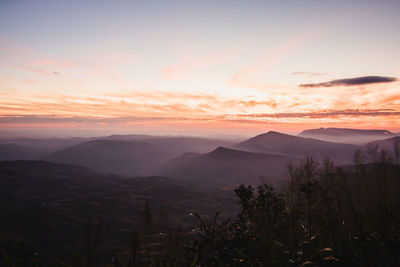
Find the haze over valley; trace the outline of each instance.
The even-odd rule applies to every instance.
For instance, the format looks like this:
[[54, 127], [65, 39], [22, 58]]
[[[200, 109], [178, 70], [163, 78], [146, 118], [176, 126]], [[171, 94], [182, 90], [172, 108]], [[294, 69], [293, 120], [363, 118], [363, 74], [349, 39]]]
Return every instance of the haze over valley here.
[[[30, 240], [32, 244], [45, 251], [43, 257], [51, 257], [50, 248], [63, 250], [66, 242], [79, 246], [79, 231], [88, 218], [100, 218], [107, 227], [104, 236], [107, 246], [126, 251], [132, 225], [138, 232], [147, 231], [144, 214], [144, 209], [151, 214], [153, 230], [165, 232], [167, 228], [176, 229], [179, 224], [185, 236], [190, 232], [188, 227], [195, 222], [191, 214], [195, 213], [204, 218], [209, 218], [218, 212], [224, 219], [232, 216], [240, 210], [233, 191], [241, 184], [257, 186], [265, 183], [274, 186], [278, 192], [284, 192], [290, 182], [290, 166], [298, 166], [311, 158], [323, 166], [328, 158], [337, 166], [342, 166], [349, 175], [353, 176], [355, 164], [363, 164], [370, 162], [369, 157], [380, 158], [382, 148], [387, 152], [384, 160], [393, 164], [389, 173], [400, 171], [399, 160], [400, 136], [390, 133], [387, 139], [380, 139], [359, 145], [359, 130], [338, 128], [333, 131], [339, 136], [346, 135], [347, 144], [323, 140], [331, 137], [332, 128], [324, 137], [324, 131], [319, 130], [319, 139], [304, 137], [304, 132], [298, 135], [292, 135], [271, 131], [237, 142], [196, 137], [136, 135], [117, 135], [87, 138], [54, 138], [48, 139], [20, 138], [0, 140], [0, 184], [1, 208], [4, 218], [1, 223], [1, 235], [5, 238]], [[372, 140], [377, 135], [377, 131], [362, 130], [362, 140]], [[399, 185], [395, 181], [390, 180], [395, 193]], [[360, 152], [364, 154], [364, 159], [356, 157]], [[31, 218], [29, 224], [24, 221], [27, 217]], [[378, 133], [386, 135], [386, 130]], [[355, 139], [354, 145], [348, 142]]]
[[[257, 179], [277, 176], [282, 178], [286, 167], [288, 163], [297, 163], [306, 157], [312, 157], [321, 161], [328, 157], [338, 165], [347, 165], [353, 163], [353, 157], [356, 150], [366, 149], [373, 144], [388, 151], [393, 160], [396, 156], [394, 150], [399, 138], [396, 134], [385, 131], [378, 131], [381, 135], [377, 140], [377, 130], [363, 130], [361, 138], [357, 130], [335, 128], [335, 134], [355, 139], [354, 144], [328, 141], [323, 141], [331, 137], [330, 133], [316, 138], [303, 137], [307, 133], [315, 130], [302, 131], [298, 136], [271, 131], [237, 142], [231, 140], [213, 139], [197, 137], [172, 136], [130, 135], [114, 135], [101, 137], [81, 138], [66, 138], [34, 139], [30, 138], [0, 139], [0, 160], [37, 160], [82, 166], [104, 174], [116, 174], [126, 176], [140, 176], [161, 175], [169, 177], [193, 180], [206, 180], [211, 183], [223, 179], [229, 185], [244, 183], [257, 183]], [[367, 143], [360, 144], [360, 140], [374, 140]], [[382, 135], [389, 138], [383, 139]]]

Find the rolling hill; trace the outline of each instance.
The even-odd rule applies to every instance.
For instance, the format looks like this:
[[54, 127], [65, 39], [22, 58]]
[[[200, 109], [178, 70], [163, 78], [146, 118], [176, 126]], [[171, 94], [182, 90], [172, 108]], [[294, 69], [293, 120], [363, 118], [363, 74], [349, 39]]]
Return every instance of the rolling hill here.
[[0, 238], [29, 240], [38, 248], [67, 248], [82, 241], [82, 232], [89, 216], [95, 220], [104, 219], [104, 233], [103, 237], [111, 247], [129, 249], [132, 226], [139, 233], [143, 233], [144, 212], [145, 202], [149, 203], [153, 227], [157, 231], [163, 227], [189, 226], [195, 221], [188, 213], [196, 212], [204, 216], [211, 216], [217, 211], [223, 211], [226, 216], [230, 212], [236, 211], [236, 203], [233, 191], [227, 191], [217, 188], [210, 189], [175, 179], [163, 177], [149, 177], [127, 178], [114, 175], [103, 175], [89, 169], [78, 166], [51, 163], [43, 161], [2, 161], [0, 165], [0, 209], [2, 213], [0, 223]]
[[143, 176], [153, 174], [155, 170], [168, 161], [181, 154], [187, 152], [198, 152], [202, 153], [207, 152], [221, 145], [228, 144], [232, 144], [224, 141], [186, 137], [171, 137], [169, 138], [158, 138], [119, 140], [111, 139], [90, 141], [60, 150], [47, 156], [45, 160], [52, 162], [74, 164], [84, 166], [105, 173], [113, 173], [131, 176]]
[[8, 143], [2, 144], [0, 142], [0, 160], [27, 160], [38, 159], [44, 156], [46, 154], [41, 150], [28, 147], [26, 147], [12, 143]]
[[231, 149], [223, 147], [219, 147], [210, 153], [200, 154], [186, 153], [172, 160], [160, 168], [158, 174], [181, 179], [188, 181], [200, 181], [205, 183], [225, 185], [248, 184], [260, 184], [260, 177], [272, 182], [279, 182], [285, 173], [288, 162], [296, 163], [300, 160], [287, 156], [272, 154], [267, 154], [250, 152]]
[[307, 156], [312, 156], [316, 158], [321, 159], [327, 156], [339, 164], [349, 163], [352, 159], [352, 156], [354, 152], [358, 147], [354, 145], [329, 142], [314, 139], [294, 136], [271, 131], [264, 134], [258, 135], [234, 146], [237, 149], [255, 152], [266, 153], [270, 153], [283, 155], [287, 155], [291, 157], [303, 158]]

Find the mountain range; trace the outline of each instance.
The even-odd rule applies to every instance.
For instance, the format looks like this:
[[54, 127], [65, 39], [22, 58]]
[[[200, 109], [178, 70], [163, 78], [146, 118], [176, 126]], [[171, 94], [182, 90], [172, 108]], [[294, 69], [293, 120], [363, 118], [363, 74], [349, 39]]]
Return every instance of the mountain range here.
[[[366, 146], [326, 141], [274, 132], [267, 132], [238, 143], [228, 141], [202, 138], [135, 135], [119, 135], [97, 138], [54, 139], [40, 140], [36, 143], [33, 139], [8, 140], [0, 144], [0, 178], [0, 238], [32, 240], [40, 248], [65, 247], [81, 240], [81, 234], [89, 218], [104, 221], [104, 238], [108, 247], [127, 249], [133, 229], [143, 234], [146, 211], [151, 215], [152, 226], [160, 232], [167, 227], [183, 226], [186, 233], [190, 232], [189, 226], [197, 222], [190, 213], [195, 212], [208, 220], [218, 211], [224, 211], [223, 217], [237, 213], [238, 205], [233, 188], [240, 184], [255, 185], [266, 182], [280, 191], [287, 182], [286, 172], [288, 164], [298, 165], [307, 155], [321, 160], [329, 156], [336, 164], [343, 165], [348, 177], [358, 177], [361, 169], [371, 174], [368, 183], [375, 187], [375, 172], [380, 164], [358, 169], [352, 166], [353, 155], [357, 149], [367, 150], [373, 148], [380, 153], [381, 149], [387, 150], [390, 157], [398, 161], [400, 137], [390, 134], [388, 139], [371, 141]], [[390, 175], [395, 177], [400, 170], [398, 165], [390, 164]], [[387, 184], [398, 195], [398, 178]]]
[[244, 183], [251, 184], [260, 184], [262, 180], [272, 182], [277, 182], [284, 174], [286, 167], [289, 163], [298, 163], [299, 159], [288, 156], [273, 154], [251, 152], [236, 150], [224, 147], [219, 147], [213, 151], [205, 154], [184, 154], [170, 161], [160, 168], [159, 174], [170, 177], [174, 177], [185, 180], [196, 181], [201, 181], [205, 183], [214, 183], [224, 185], [232, 185]]
[[383, 130], [367, 130], [326, 128], [304, 131], [298, 136], [285, 134], [271, 131], [261, 134], [239, 143], [221, 140], [191, 137], [154, 136], [144, 135], [115, 135], [97, 138], [45, 139], [28, 139], [0, 140], [0, 160], [16, 160], [20, 159], [33, 160], [45, 160], [50, 162], [77, 165], [89, 168], [101, 173], [123, 175], [129, 177], [160, 175], [189, 181], [193, 180], [197, 181], [202, 180], [207, 183], [230, 185], [241, 183], [258, 183], [260, 178], [278, 181], [285, 177], [286, 166], [290, 163], [297, 163], [308, 156], [321, 160], [328, 157], [340, 165], [352, 164], [354, 152], [364, 146], [360, 145], [327, 141], [301, 136], [317, 134], [327, 136], [343, 136], [362, 139], [366, 136], [390, 136], [385, 140], [375, 140], [369, 143], [377, 145], [388, 150], [392, 158], [396, 157], [393, 143], [398, 139], [393, 133]]
[[229, 145], [232, 143], [226, 141], [185, 137], [171, 137], [167, 138], [121, 139], [112, 138], [90, 141], [66, 148], [51, 154], [43, 159], [53, 162], [74, 164], [84, 166], [106, 173], [113, 173], [130, 176], [137, 176], [150, 175], [164, 163], [188, 151], [203, 153], [214, 149], [220, 145]]

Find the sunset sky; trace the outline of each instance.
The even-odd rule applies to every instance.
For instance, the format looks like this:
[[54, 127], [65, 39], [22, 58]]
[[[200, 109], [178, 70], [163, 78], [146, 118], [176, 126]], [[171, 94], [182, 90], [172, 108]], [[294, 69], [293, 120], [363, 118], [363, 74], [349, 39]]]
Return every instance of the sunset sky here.
[[0, 133], [6, 134], [60, 136], [75, 136], [129, 133], [212, 135], [216, 134], [250, 135], [270, 130], [294, 133], [307, 128], [332, 127], [387, 129], [400, 132], [400, 11], [400, 1], [305, 1], [187, 1], [74, 1], [70, 0], [32, 1], [0, 0]]

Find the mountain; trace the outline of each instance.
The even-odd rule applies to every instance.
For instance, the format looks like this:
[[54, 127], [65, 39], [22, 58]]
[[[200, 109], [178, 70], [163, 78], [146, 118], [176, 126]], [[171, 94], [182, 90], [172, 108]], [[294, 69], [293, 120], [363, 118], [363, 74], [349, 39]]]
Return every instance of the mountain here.
[[131, 176], [143, 176], [150, 175], [161, 165], [183, 153], [188, 152], [198, 152], [202, 153], [207, 152], [221, 145], [226, 144], [230, 145], [231, 143], [219, 140], [185, 137], [162, 137], [164, 138], [132, 139], [119, 140], [111, 139], [90, 141], [60, 150], [48, 156], [44, 159], [53, 162], [73, 164], [85, 166], [104, 173], [113, 173]]
[[96, 138], [87, 138], [73, 137], [71, 138], [42, 138], [44, 139], [36, 138], [19, 138], [11, 139], [13, 138], [5, 139], [0, 139], [1, 144], [11, 143], [25, 148], [34, 149], [42, 152], [43, 153], [50, 153], [74, 145], [92, 140]]
[[148, 171], [162, 163], [164, 159], [168, 157], [168, 151], [149, 143], [144, 142], [140, 142], [120, 140], [95, 140], [66, 148], [51, 154], [44, 159], [53, 162], [79, 165], [91, 168], [104, 173], [111, 173], [122, 174], [130, 176], [138, 176], [148, 174]]
[[160, 138], [159, 136], [143, 135], [122, 135], [114, 134], [116, 135], [111, 135], [100, 138], [97, 139], [115, 140], [139, 140], [155, 138]]
[[204, 154], [184, 154], [174, 159], [163, 166], [159, 170], [160, 175], [182, 179], [188, 181], [200, 181], [205, 183], [226, 185], [247, 184], [259, 184], [261, 177], [274, 183], [283, 177], [289, 162], [296, 163], [300, 160], [287, 156], [272, 154], [268, 154], [249, 152], [231, 149], [223, 147], [219, 147], [212, 152]]
[[338, 163], [349, 163], [355, 150], [357, 149], [357, 146], [348, 144], [343, 144], [323, 141], [314, 139], [294, 136], [271, 131], [264, 134], [261, 134], [234, 146], [235, 148], [248, 151], [286, 155], [293, 157], [302, 158], [308, 156], [312, 156], [316, 158], [321, 159], [327, 156]]
[[318, 129], [310, 129], [302, 131], [298, 136], [314, 138], [327, 141], [346, 143], [357, 144], [364, 144], [372, 141], [384, 139], [395, 136], [397, 135], [387, 130], [365, 130], [359, 129], [337, 128], [320, 128]]
[[387, 130], [368, 130], [360, 129], [338, 128], [320, 128], [318, 129], [313, 129], [305, 130], [300, 133], [300, 135], [310, 135], [314, 134], [339, 136], [354, 135], [358, 135], [360, 136], [367, 135], [386, 136], [395, 135], [395, 134]]
[[43, 156], [45, 154], [41, 151], [43, 150], [38, 150], [33, 148], [21, 146], [13, 143], [6, 143], [4, 144], [0, 144], [0, 160], [28, 160], [37, 159]]
[[154, 231], [159, 231], [179, 224], [186, 229], [196, 222], [188, 213], [195, 212], [207, 217], [218, 211], [224, 211], [225, 215], [236, 212], [236, 203], [233, 191], [226, 191], [218, 188], [210, 189], [201, 186], [170, 178], [153, 176], [149, 177], [127, 178], [114, 175], [104, 175], [83, 167], [39, 161], [2, 161], [0, 165], [0, 208], [1, 212], [0, 229], [0, 238], [29, 240], [34, 243], [36, 248], [67, 248], [82, 241], [82, 232], [90, 216], [94, 220], [104, 219], [104, 231], [102, 238], [108, 247], [129, 249], [131, 232], [133, 227], [139, 235], [144, 232], [143, 228], [146, 201], [148, 203]]
[[52, 176], [52, 179], [60, 178], [61, 180], [63, 176], [69, 176], [67, 177], [76, 176], [84, 177], [88, 176], [99, 175], [99, 174], [92, 170], [81, 166], [72, 165], [68, 164], [59, 164], [38, 160], [17, 160], [15, 161], [0, 161], [0, 173], [8, 175], [17, 175], [22, 174], [26, 176], [33, 176], [38, 175], [42, 176], [48, 174]]
[[[220, 139], [205, 138], [187, 137], [159, 136], [153, 135], [109, 135], [111, 136], [95, 137], [89, 137], [85, 138], [81, 137], [61, 138], [0, 138], [0, 160], [14, 160], [23, 159], [28, 160], [37, 159], [41, 159], [50, 154], [69, 147], [87, 142], [98, 140], [112, 140], [143, 141], [161, 143], [166, 143], [170, 142], [171, 144], [175, 142], [186, 143], [185, 146], [189, 145], [190, 149], [195, 146], [195, 151], [200, 150], [203, 152], [207, 152], [221, 145], [227, 146], [235, 142], [227, 142]], [[201, 150], [201, 147], [205, 147], [205, 149]]]
[[16, 138], [0, 139], [0, 160], [37, 160], [42, 159], [49, 154], [61, 149], [74, 145], [79, 144], [92, 139], [89, 138], [47, 138], [43, 139], [27, 138]]

